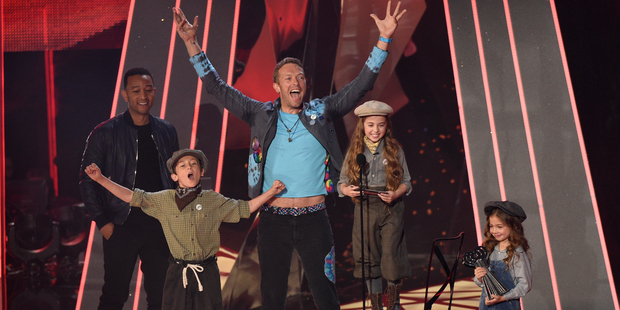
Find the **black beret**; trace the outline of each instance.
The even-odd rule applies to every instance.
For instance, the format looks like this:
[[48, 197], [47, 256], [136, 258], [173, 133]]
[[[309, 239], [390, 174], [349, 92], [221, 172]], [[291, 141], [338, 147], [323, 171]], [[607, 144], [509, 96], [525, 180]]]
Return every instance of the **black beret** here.
[[520, 222], [523, 222], [527, 217], [524, 211], [521, 206], [516, 203], [509, 201], [490, 201], [485, 204], [484, 211], [487, 216], [489, 216], [494, 208], [498, 208], [508, 215], [512, 216], [517, 217]]

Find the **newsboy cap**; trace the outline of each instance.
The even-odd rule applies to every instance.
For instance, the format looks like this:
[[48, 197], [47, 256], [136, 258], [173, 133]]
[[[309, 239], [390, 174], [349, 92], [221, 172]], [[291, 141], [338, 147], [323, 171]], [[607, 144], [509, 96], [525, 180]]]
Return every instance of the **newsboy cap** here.
[[487, 216], [489, 216], [494, 208], [498, 208], [507, 214], [511, 216], [518, 217], [516, 218], [522, 223], [527, 217], [524, 211], [521, 206], [516, 203], [509, 201], [490, 201], [485, 204], [484, 211]]
[[364, 116], [377, 115], [382, 115], [386, 116], [392, 113], [393, 111], [392, 107], [385, 103], [380, 101], [374, 100], [370, 100], [359, 106], [354, 110], [355, 115], [360, 117]]
[[185, 156], [192, 156], [199, 160], [202, 169], [206, 170], [208, 165], [208, 160], [203, 152], [199, 150], [187, 149], [177, 150], [179, 151], [174, 152], [170, 159], [168, 159], [166, 164], [168, 169], [171, 174], [175, 174], [174, 168], [179, 160], [180, 159]]

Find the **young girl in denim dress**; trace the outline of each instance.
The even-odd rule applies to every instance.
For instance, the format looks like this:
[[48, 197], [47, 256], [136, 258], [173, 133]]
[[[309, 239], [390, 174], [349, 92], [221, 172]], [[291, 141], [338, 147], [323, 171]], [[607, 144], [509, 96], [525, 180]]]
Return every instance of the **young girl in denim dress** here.
[[492, 201], [485, 204], [484, 210], [487, 218], [484, 234], [485, 239], [482, 245], [490, 253], [488, 257], [488, 268], [482, 267], [476, 267], [474, 281], [478, 286], [483, 287], [482, 278], [490, 271], [509, 291], [501, 295], [494, 295], [488, 296], [483, 288], [480, 300], [479, 309], [505, 310], [521, 309], [520, 300], [531, 288], [531, 267], [528, 241], [524, 236], [522, 223], [526, 218], [526, 214], [518, 204], [508, 201]]

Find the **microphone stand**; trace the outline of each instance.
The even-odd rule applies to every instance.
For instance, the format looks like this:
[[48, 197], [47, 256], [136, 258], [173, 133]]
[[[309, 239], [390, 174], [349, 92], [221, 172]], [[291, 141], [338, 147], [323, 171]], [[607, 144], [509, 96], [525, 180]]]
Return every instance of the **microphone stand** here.
[[366, 163], [366, 159], [364, 153], [357, 154], [357, 162], [359, 165], [360, 171], [359, 180], [360, 202], [360, 221], [361, 243], [361, 250], [362, 272], [362, 288], [363, 286], [362, 293], [362, 309], [365, 310], [365, 303], [366, 297], [365, 290], [366, 292], [365, 273], [364, 240], [364, 235], [363, 204], [364, 200], [363, 183], [363, 169]]

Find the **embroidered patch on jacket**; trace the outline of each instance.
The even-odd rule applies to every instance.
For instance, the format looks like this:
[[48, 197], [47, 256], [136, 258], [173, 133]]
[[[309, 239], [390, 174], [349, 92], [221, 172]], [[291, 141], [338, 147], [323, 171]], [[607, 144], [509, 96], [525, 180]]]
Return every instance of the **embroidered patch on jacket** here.
[[262, 160], [262, 150], [261, 148], [258, 140], [257, 137], [254, 137], [252, 142], [251, 147], [253, 151], [253, 158], [256, 163], [260, 163]]
[[[312, 119], [316, 119], [316, 117], [319, 117], [319, 119], [324, 115], [325, 111], [325, 103], [323, 99], [313, 99], [309, 104], [308, 108], [304, 110], [304, 114], [305, 112], [306, 116], [310, 116]], [[314, 115], [314, 118], [311, 117]]]
[[325, 178], [324, 180], [327, 193], [332, 193], [334, 190], [333, 182], [330, 177], [329, 160], [330, 157], [329, 154], [326, 156], [325, 163]]
[[331, 250], [325, 258], [324, 272], [328, 279], [334, 283], [336, 282], [335, 271], [335, 251], [333, 245], [331, 249]]
[[255, 162], [253, 158], [253, 154], [250, 154], [248, 160], [248, 182], [251, 188], [257, 185], [259, 181], [260, 175], [259, 168], [259, 164]]
[[365, 63], [366, 66], [374, 73], [378, 73], [382, 65], [387, 57], [389, 53], [383, 51], [376, 47], [374, 47], [369, 57]]

